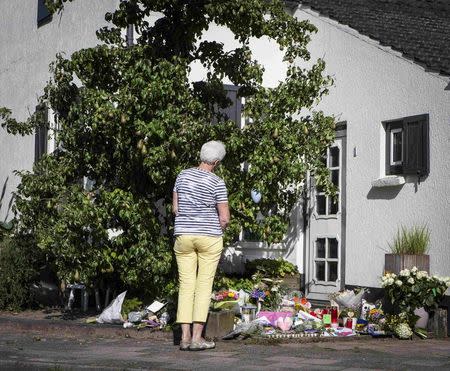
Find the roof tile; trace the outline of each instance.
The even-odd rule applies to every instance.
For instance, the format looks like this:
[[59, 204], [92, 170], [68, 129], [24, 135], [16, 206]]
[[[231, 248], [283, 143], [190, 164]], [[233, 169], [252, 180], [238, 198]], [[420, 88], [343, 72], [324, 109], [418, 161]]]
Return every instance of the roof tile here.
[[394, 49], [400, 51], [407, 57], [418, 61], [429, 69], [450, 76], [450, 0], [298, 0], [302, 4], [308, 6], [322, 14], [350, 27], [378, 41], [383, 45], [390, 46]]

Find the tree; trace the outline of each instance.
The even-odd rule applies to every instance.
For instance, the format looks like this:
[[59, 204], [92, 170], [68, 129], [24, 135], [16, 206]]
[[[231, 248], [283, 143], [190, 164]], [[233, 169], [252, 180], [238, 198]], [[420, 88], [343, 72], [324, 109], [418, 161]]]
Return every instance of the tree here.
[[[270, 243], [281, 241], [287, 229], [290, 211], [301, 195], [301, 185], [308, 171], [332, 194], [333, 189], [322, 159], [324, 152], [334, 139], [334, 119], [313, 108], [332, 83], [324, 73], [324, 62], [319, 60], [309, 69], [299, 67], [294, 61], [310, 59], [307, 44], [316, 28], [307, 21], [299, 21], [285, 11], [282, 1], [238, 0], [131, 0], [121, 2], [117, 10], [104, 16], [110, 24], [96, 33], [104, 44], [75, 52], [69, 59], [59, 55], [51, 66], [52, 76], [39, 102], [52, 108], [61, 129], [57, 134], [59, 149], [36, 163], [32, 172], [19, 172], [22, 179], [17, 191], [15, 208], [20, 217], [16, 227], [18, 236], [30, 236], [53, 264], [62, 279], [73, 280], [77, 271], [81, 280], [92, 285], [102, 280], [117, 281], [128, 287], [138, 287], [155, 296], [173, 289], [173, 278], [171, 195], [175, 178], [180, 170], [197, 164], [200, 145], [210, 139], [222, 140], [227, 145], [227, 157], [218, 171], [228, 186], [232, 219], [226, 238], [232, 242], [243, 228], [251, 229]], [[274, 40], [284, 52], [284, 60], [288, 65], [286, 79], [273, 89], [262, 86], [263, 68], [252, 56], [248, 41], [265, 36]], [[226, 118], [218, 107], [224, 109], [230, 104], [222, 84], [225, 76], [239, 88], [239, 96], [245, 98], [244, 115], [252, 121], [242, 129]], [[228, 53], [219, 42], [200, 40], [201, 36], [212, 23], [230, 28], [241, 46]], [[4, 127], [13, 134], [29, 135], [37, 127], [45, 125], [37, 112], [25, 122], [17, 122], [4, 107], [0, 112]], [[209, 70], [206, 81], [189, 83], [190, 64], [197, 60]], [[123, 32], [131, 24], [138, 36], [134, 46], [128, 46]], [[49, 0], [48, 4], [52, 11], [61, 10], [66, 0]], [[260, 191], [263, 199], [257, 205], [249, 198], [252, 189]], [[112, 228], [124, 230], [120, 236], [110, 239], [107, 232]], [[153, 11], [162, 15], [154, 25], [147, 18]], [[95, 181], [92, 189], [84, 188], [82, 178]], [[258, 211], [266, 216], [263, 221], [257, 220]], [[245, 162], [251, 165], [244, 171], [241, 165]], [[302, 109], [312, 113], [301, 116]]]

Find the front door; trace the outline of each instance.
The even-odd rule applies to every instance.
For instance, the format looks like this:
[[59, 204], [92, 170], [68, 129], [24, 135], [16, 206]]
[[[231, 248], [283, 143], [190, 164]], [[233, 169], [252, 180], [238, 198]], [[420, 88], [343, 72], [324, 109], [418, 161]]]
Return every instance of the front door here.
[[309, 218], [308, 227], [305, 234], [306, 258], [306, 294], [309, 299], [318, 300], [328, 300], [329, 294], [340, 290], [344, 288], [345, 235], [345, 162], [346, 145], [345, 126], [341, 125], [341, 130], [336, 131], [336, 139], [332, 146], [327, 150], [326, 162], [331, 174], [331, 180], [338, 188], [338, 196], [335, 201], [329, 196], [325, 195], [319, 187], [315, 187], [313, 179], [309, 179], [309, 201], [307, 206]]

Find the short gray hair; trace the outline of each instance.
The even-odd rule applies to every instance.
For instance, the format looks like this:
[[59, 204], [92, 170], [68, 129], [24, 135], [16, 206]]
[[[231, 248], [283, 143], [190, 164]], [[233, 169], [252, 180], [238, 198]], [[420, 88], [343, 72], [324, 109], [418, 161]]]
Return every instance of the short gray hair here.
[[219, 141], [210, 141], [206, 143], [201, 147], [200, 156], [200, 160], [205, 163], [212, 164], [216, 161], [221, 161], [225, 156], [226, 152], [225, 147], [223, 143]]

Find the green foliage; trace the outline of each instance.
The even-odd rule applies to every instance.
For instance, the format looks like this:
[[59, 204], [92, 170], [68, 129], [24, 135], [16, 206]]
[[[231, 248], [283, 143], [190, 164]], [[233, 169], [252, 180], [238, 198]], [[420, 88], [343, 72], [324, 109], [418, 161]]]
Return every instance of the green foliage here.
[[214, 281], [213, 288], [214, 291], [218, 291], [223, 290], [230, 289], [238, 291], [242, 289], [247, 292], [251, 292], [253, 290], [255, 283], [250, 279], [243, 277], [226, 276], [218, 272]]
[[143, 302], [134, 296], [133, 298], [129, 298], [124, 299], [122, 306], [121, 312], [123, 317], [127, 317], [129, 313], [133, 311], [139, 311], [143, 309]]
[[273, 259], [265, 258], [257, 259], [251, 261], [247, 261], [245, 266], [246, 272], [251, 275], [259, 273], [266, 277], [277, 278], [282, 278], [286, 275], [294, 275], [299, 273], [297, 266], [289, 262], [282, 258]]
[[40, 259], [39, 252], [34, 249], [31, 243], [24, 238], [20, 240], [20, 245], [11, 236], [5, 236], [0, 242], [0, 310], [18, 310], [28, 305], [32, 300], [30, 292], [30, 285], [36, 277], [38, 273], [37, 269], [42, 261]]
[[429, 248], [430, 235], [430, 231], [426, 225], [420, 226], [414, 226], [409, 229], [403, 226], [398, 230], [393, 242], [389, 246], [393, 254], [403, 254], [422, 255], [427, 253]]
[[[226, 237], [229, 243], [243, 227], [252, 230], [269, 243], [281, 241], [287, 229], [291, 210], [302, 194], [302, 182], [309, 170], [329, 194], [335, 192], [321, 156], [334, 139], [334, 119], [314, 109], [331, 84], [331, 79], [324, 75], [325, 63], [318, 59], [309, 70], [301, 67], [294, 62], [311, 59], [306, 46], [316, 28], [306, 20], [300, 21], [285, 13], [283, 1], [236, 0], [212, 1], [137, 0], [120, 3], [118, 9], [104, 17], [110, 24], [97, 32], [102, 45], [77, 51], [68, 58], [58, 55], [51, 67], [52, 76], [38, 102], [52, 108], [61, 130], [55, 133], [59, 150], [39, 160], [31, 172], [18, 172], [22, 179], [16, 194], [15, 212], [21, 217], [15, 229], [18, 235], [30, 235], [40, 250], [53, 265], [61, 280], [73, 281], [75, 272], [79, 272], [81, 280], [90, 286], [98, 285], [100, 281], [116, 282], [127, 288], [139, 288], [143, 295], [156, 297], [174, 293], [173, 224], [170, 207], [173, 184], [179, 171], [197, 164], [199, 149], [204, 142], [213, 139], [225, 141], [228, 155], [217, 173], [224, 178], [230, 192], [229, 202], [233, 216]], [[263, 67], [253, 58], [249, 45], [250, 38], [273, 39], [284, 52], [284, 60], [288, 65], [286, 78], [273, 88], [262, 87]], [[241, 129], [217, 112], [217, 107], [225, 108], [229, 104], [222, 83], [226, 77], [239, 88], [239, 95], [246, 100], [244, 114], [252, 123]], [[37, 113], [24, 123], [16, 121], [7, 108], [1, 108], [0, 115], [1, 124], [9, 133], [25, 135], [44, 124]], [[202, 39], [202, 35], [213, 22], [232, 31], [239, 45], [235, 50], [224, 50], [223, 44]], [[210, 71], [205, 81], [190, 83], [189, 76], [191, 63], [200, 63]], [[137, 34], [136, 45], [128, 48], [123, 31], [131, 23]], [[66, 0], [46, 0], [51, 11], [61, 10]], [[257, 205], [249, 196], [252, 189], [260, 190], [263, 199]], [[108, 229], [119, 229], [124, 232], [111, 240], [108, 236]], [[150, 13], [162, 15], [154, 25], [145, 19]], [[82, 179], [95, 181], [92, 190], [82, 186]], [[240, 167], [245, 160], [252, 165], [247, 172]], [[267, 216], [262, 222], [257, 222], [258, 211]], [[284, 267], [281, 273], [292, 273]]]
[[[2, 242], [3, 238], [6, 238], [10, 232], [13, 226], [13, 223], [11, 222], [1, 222], [0, 220], [0, 243]], [[1, 207], [1, 203], [0, 205]]]

